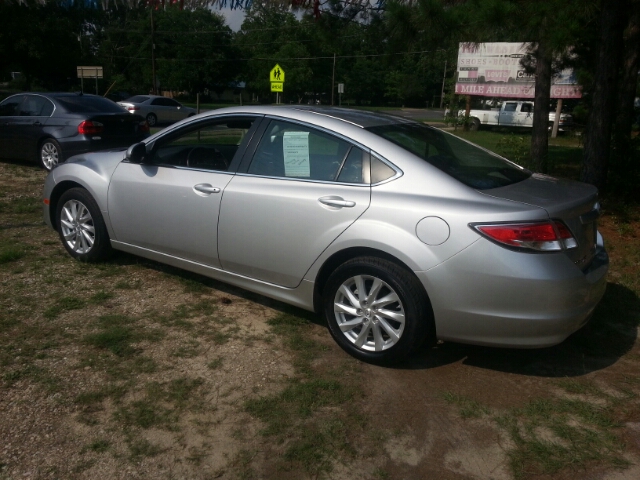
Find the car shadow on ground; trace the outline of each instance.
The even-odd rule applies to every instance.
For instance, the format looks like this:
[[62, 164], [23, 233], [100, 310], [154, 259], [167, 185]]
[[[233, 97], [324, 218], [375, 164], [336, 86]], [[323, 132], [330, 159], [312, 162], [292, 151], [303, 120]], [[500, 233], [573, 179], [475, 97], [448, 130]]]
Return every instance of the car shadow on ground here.
[[[635, 345], [640, 317], [640, 298], [631, 290], [621, 285], [609, 282], [604, 297], [587, 325], [560, 344], [550, 348], [532, 349], [509, 349], [485, 347], [446, 342], [423, 348], [407, 360], [386, 367], [395, 369], [410, 370], [431, 369], [458, 362], [476, 367], [531, 376], [552, 377], [565, 377], [580, 376], [613, 365]], [[326, 321], [319, 315], [219, 281], [170, 266], [119, 251], [111, 263], [123, 265], [137, 264], [207, 286], [221, 292], [236, 296], [276, 310], [303, 318], [315, 324], [326, 327]]]
[[429, 369], [461, 361], [465, 365], [505, 372], [531, 376], [552, 377], [568, 377], [579, 376], [611, 366], [632, 349], [636, 342], [640, 313], [640, 298], [631, 290], [621, 285], [609, 282], [604, 297], [587, 325], [560, 344], [553, 347], [537, 349], [507, 349], [483, 347], [446, 342], [424, 349], [407, 361], [393, 367], [403, 369]]

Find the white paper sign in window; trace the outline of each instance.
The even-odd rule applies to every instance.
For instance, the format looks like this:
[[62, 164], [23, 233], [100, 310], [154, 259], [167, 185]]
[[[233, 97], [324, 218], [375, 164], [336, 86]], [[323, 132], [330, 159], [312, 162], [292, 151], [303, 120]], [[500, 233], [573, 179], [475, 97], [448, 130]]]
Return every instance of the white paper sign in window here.
[[283, 146], [284, 160], [285, 176], [290, 177], [310, 177], [309, 144], [309, 132], [285, 132], [283, 135]]

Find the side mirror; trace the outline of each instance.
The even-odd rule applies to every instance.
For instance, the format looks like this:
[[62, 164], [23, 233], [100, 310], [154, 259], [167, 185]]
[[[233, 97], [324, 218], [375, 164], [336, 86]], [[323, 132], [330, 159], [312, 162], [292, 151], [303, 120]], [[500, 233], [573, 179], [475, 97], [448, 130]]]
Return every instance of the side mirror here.
[[146, 148], [146, 144], [142, 142], [133, 145], [128, 148], [125, 157], [130, 163], [138, 164], [142, 164], [147, 154]]

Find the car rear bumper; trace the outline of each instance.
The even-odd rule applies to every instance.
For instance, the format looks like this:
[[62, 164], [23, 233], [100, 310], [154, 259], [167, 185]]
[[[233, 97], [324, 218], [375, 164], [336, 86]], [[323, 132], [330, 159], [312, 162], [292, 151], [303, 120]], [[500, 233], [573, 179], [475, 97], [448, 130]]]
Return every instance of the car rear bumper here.
[[428, 292], [433, 307], [438, 339], [498, 347], [531, 348], [552, 346], [561, 342], [586, 323], [604, 294], [609, 261], [603, 245], [598, 246], [597, 254], [586, 270], [580, 270], [564, 253], [546, 254], [532, 254], [509, 251], [487, 241], [480, 240], [462, 252], [431, 270], [416, 273]]

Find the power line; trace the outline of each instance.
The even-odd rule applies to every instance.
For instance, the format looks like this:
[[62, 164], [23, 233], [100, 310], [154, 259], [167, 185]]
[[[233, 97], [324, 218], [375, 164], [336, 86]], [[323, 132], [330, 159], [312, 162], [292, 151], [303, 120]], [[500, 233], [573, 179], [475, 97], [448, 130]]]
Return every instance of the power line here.
[[[247, 58], [225, 59], [211, 59], [212, 62], [227, 62], [250, 61], [256, 60], [263, 61], [274, 61], [305, 60], [320, 60], [329, 59], [333, 60], [334, 56], [303, 57], [291, 57], [287, 58], [279, 57], [261, 57]], [[429, 53], [433, 53], [433, 50], [422, 50], [420, 51], [403, 52], [393, 53], [372, 54], [344, 55], [336, 56], [335, 59], [369, 58], [389, 56], [406, 55]], [[160, 58], [156, 58], [157, 61], [178, 62], [203, 62], [203, 58], [197, 59], [182, 59]], [[151, 59], [148, 57], [111, 56], [113, 58], [117, 58], [149, 61]]]

